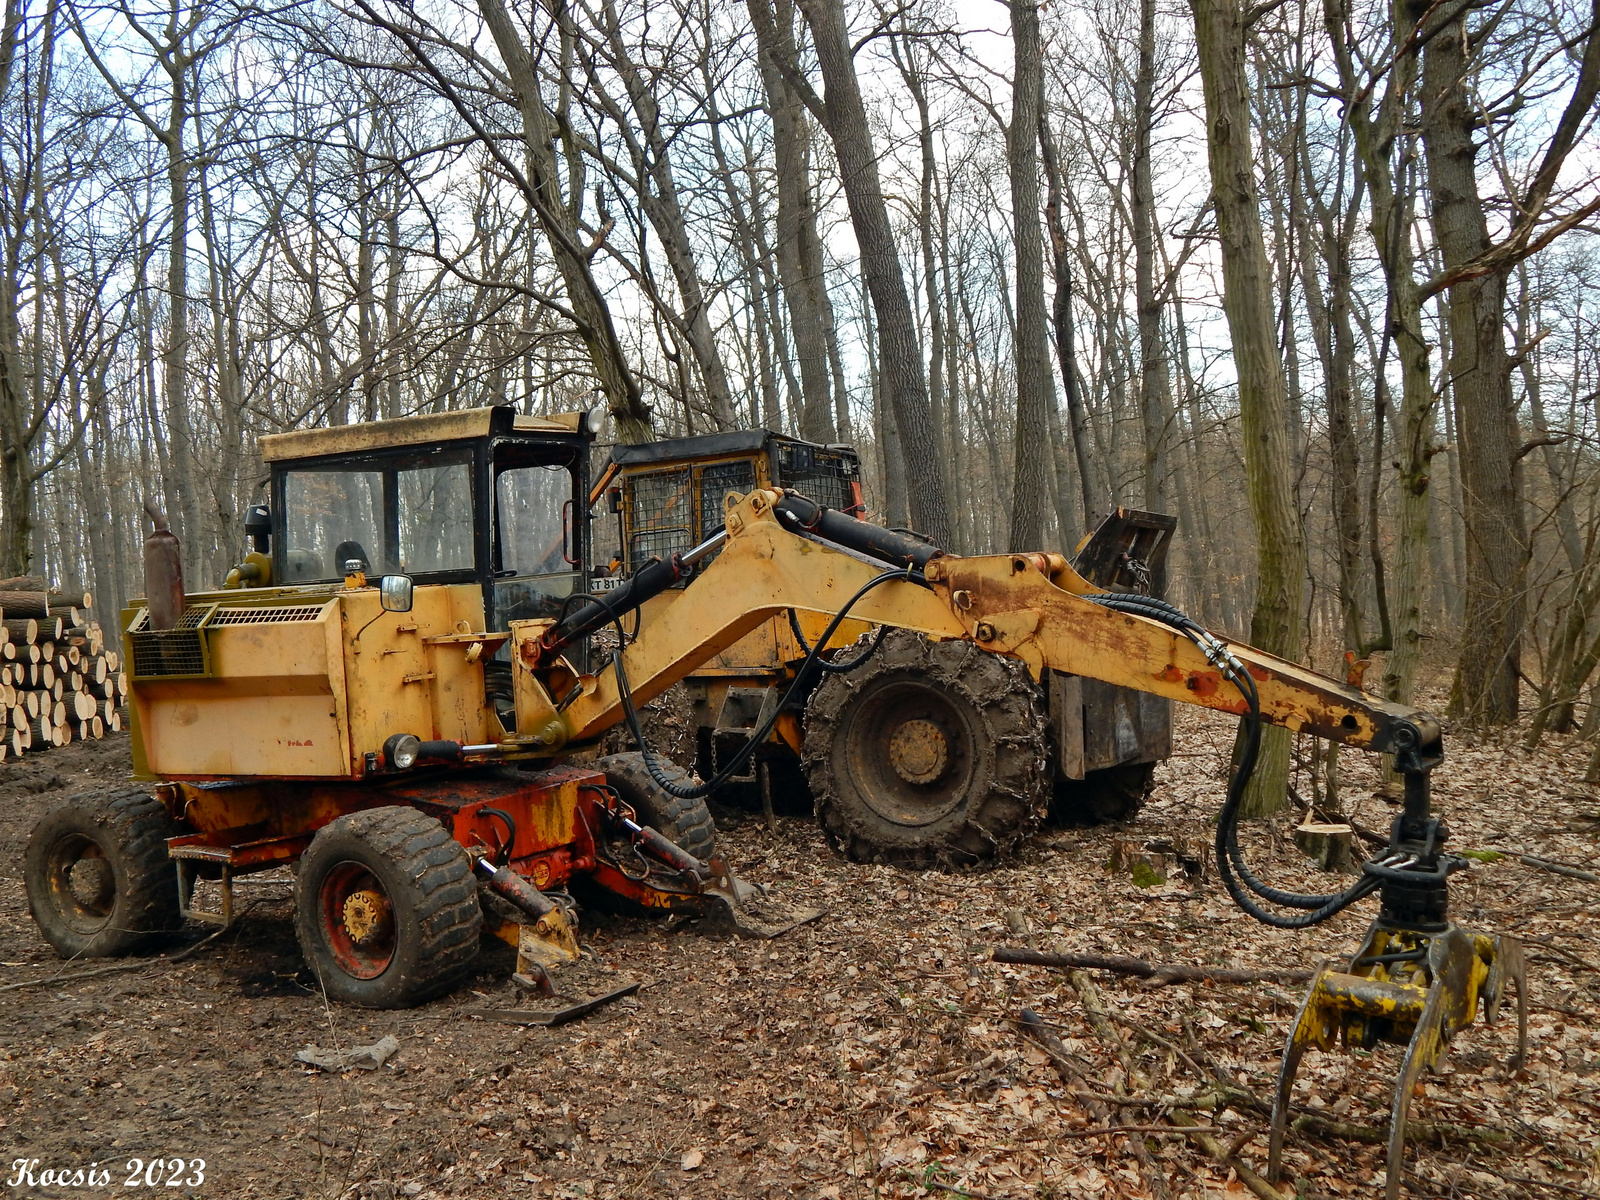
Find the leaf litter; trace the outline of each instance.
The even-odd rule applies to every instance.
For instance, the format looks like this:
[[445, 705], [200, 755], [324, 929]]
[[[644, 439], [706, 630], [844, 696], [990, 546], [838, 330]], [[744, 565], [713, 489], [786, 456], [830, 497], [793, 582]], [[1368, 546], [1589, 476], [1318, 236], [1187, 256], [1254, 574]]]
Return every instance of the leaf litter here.
[[[698, 936], [694, 926], [586, 915], [585, 940], [609, 966], [660, 982], [572, 1027], [518, 1028], [472, 1019], [464, 1009], [516, 1005], [509, 958], [487, 946], [476, 977], [454, 995], [403, 1014], [326, 1006], [294, 947], [288, 874], [263, 877], [245, 921], [183, 963], [31, 989], [11, 996], [0, 1047], [0, 1122], [10, 1154], [60, 1166], [178, 1154], [208, 1159], [206, 1196], [379, 1200], [478, 1197], [1196, 1197], [1250, 1195], [1265, 1168], [1266, 1114], [1279, 1056], [1300, 999], [1299, 985], [1147, 982], [1099, 971], [1078, 974], [988, 962], [992, 947], [1029, 938], [1038, 949], [1234, 967], [1305, 966], [1350, 954], [1371, 914], [1370, 902], [1307, 933], [1269, 930], [1235, 909], [1212, 876], [1145, 887], [1106, 869], [1115, 838], [1209, 841], [1232, 728], [1183, 709], [1177, 733], [1186, 754], [1160, 767], [1152, 800], [1126, 829], [1048, 830], [1011, 862], [981, 874], [917, 872], [839, 861], [807, 817], [781, 818], [776, 836], [751, 814], [723, 813], [720, 838], [736, 870], [795, 902], [826, 907], [824, 920], [769, 943]], [[1435, 779], [1436, 807], [1452, 827], [1452, 848], [1497, 851], [1451, 879], [1455, 920], [1527, 942], [1532, 996], [1529, 1063], [1514, 1079], [1502, 1068], [1515, 1036], [1508, 1016], [1464, 1031], [1413, 1100], [1409, 1195], [1485, 1198], [1600, 1196], [1599, 886], [1518, 860], [1521, 853], [1584, 869], [1596, 866], [1600, 802], [1580, 781], [1587, 748], [1558, 738], [1527, 754], [1514, 735], [1453, 740]], [[1369, 1052], [1308, 1054], [1299, 1073], [1294, 1113], [1311, 1118], [1288, 1141], [1283, 1197], [1381, 1196], [1384, 1146], [1348, 1135], [1384, 1130], [1398, 1049]], [[0, 954], [18, 979], [65, 969], [33, 930], [21, 885], [22, 848], [33, 822], [65, 793], [0, 773], [5, 809], [0, 889]], [[1247, 830], [1247, 852], [1265, 878], [1284, 885], [1328, 885], [1293, 845], [1291, 814]], [[403, 1049], [378, 1070], [310, 1074], [289, 1059], [299, 1045], [363, 1045], [394, 1031]], [[70, 787], [126, 777], [126, 739], [68, 747], [51, 764]], [[1341, 756], [1345, 797], [1358, 823], [1384, 830], [1393, 812], [1365, 755]], [[1018, 1027], [1023, 1008], [1037, 1013], [1060, 1050], [1047, 1051]]]

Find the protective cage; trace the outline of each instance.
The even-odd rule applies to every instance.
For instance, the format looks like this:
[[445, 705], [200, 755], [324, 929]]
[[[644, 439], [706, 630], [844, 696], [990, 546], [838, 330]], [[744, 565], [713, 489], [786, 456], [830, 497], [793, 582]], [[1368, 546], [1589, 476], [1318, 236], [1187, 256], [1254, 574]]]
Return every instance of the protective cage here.
[[635, 570], [653, 556], [665, 559], [698, 543], [724, 526], [723, 501], [728, 491], [746, 493], [758, 486], [754, 461], [744, 459], [700, 465], [676, 466], [629, 476], [624, 482], [628, 521], [628, 570]]
[[827, 507], [852, 512], [860, 504], [856, 488], [860, 471], [855, 453], [847, 447], [828, 447], [776, 439], [769, 444], [770, 456], [766, 482], [758, 473], [758, 458], [725, 459], [706, 463], [683, 463], [628, 475], [623, 481], [627, 526], [627, 570], [634, 571], [651, 557], [665, 558], [707, 539], [724, 525], [724, 499], [729, 492], [744, 494], [767, 482], [776, 487], [791, 488]]
[[175, 628], [159, 630], [149, 628], [149, 609], [141, 609], [128, 628], [128, 642], [131, 650], [133, 678], [202, 678], [211, 675], [209, 642], [204, 627], [217, 611], [218, 605], [189, 606], [181, 615]]

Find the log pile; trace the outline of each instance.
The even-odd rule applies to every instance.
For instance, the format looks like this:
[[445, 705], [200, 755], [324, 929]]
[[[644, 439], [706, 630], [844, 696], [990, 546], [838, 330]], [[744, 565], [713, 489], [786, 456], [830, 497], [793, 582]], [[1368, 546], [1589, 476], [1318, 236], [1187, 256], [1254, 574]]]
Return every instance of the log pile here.
[[121, 730], [128, 682], [115, 642], [108, 648], [101, 624], [93, 618], [90, 592], [52, 590], [37, 576], [0, 580], [0, 761]]

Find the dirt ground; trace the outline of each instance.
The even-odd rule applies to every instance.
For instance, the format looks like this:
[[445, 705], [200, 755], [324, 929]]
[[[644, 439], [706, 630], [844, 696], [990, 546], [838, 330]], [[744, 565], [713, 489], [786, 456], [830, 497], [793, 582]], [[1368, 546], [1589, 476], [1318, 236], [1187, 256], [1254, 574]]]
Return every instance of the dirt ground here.
[[[586, 916], [584, 939], [606, 965], [648, 983], [637, 996], [559, 1030], [525, 1029], [466, 1016], [464, 1009], [519, 1007], [510, 955], [486, 947], [476, 977], [458, 993], [411, 1012], [371, 1012], [325, 1005], [292, 937], [289, 875], [256, 876], [240, 886], [245, 917], [177, 963], [209, 930], [194, 925], [130, 969], [83, 978], [106, 963], [61, 963], [39, 937], [27, 912], [21, 873], [24, 842], [37, 817], [69, 793], [126, 778], [126, 736], [0, 765], [0, 982], [52, 981], [0, 994], [0, 1158], [11, 1195], [132, 1196], [150, 1191], [148, 1173], [128, 1187], [130, 1160], [165, 1160], [159, 1191], [176, 1196], [397, 1200], [408, 1197], [1217, 1197], [1247, 1194], [1247, 1180], [1204, 1148], [1264, 1171], [1267, 1123], [1248, 1095], [1268, 1100], [1300, 985], [1148, 985], [1122, 976], [994, 965], [991, 948], [1030, 936], [1040, 949], [1125, 953], [1160, 962], [1302, 967], [1352, 952], [1375, 906], [1371, 901], [1309, 933], [1270, 931], [1233, 908], [1213, 876], [1143, 887], [1107, 868], [1113, 837], [1208, 839], [1229, 727], [1188, 713], [1151, 803], [1127, 830], [1050, 831], [1003, 868], [976, 874], [914, 873], [837, 861], [808, 817], [783, 817], [776, 837], [751, 815], [722, 813], [721, 841], [737, 871], [827, 915], [775, 942], [728, 940], [645, 920]], [[1514, 1079], [1500, 1066], [1514, 1043], [1508, 1018], [1466, 1031], [1414, 1100], [1412, 1121], [1432, 1125], [1411, 1149], [1410, 1194], [1433, 1197], [1582, 1197], [1600, 1194], [1600, 1040], [1596, 1034], [1600, 885], [1518, 862], [1512, 852], [1594, 867], [1600, 800], [1579, 784], [1586, 748], [1557, 741], [1530, 757], [1507, 740], [1471, 745], [1456, 737], [1436, 778], [1437, 805], [1456, 833], [1451, 847], [1506, 853], [1452, 880], [1456, 920], [1525, 940], [1533, 980], [1529, 1063]], [[1371, 1138], [1384, 1125], [1397, 1050], [1308, 1055], [1296, 1102]], [[1382, 1146], [1314, 1131], [1291, 1134], [1284, 1197], [1381, 1196]], [[300, 1047], [368, 1044], [392, 1033], [403, 1048], [379, 1071], [326, 1075], [295, 1062]], [[1305, 867], [1283, 825], [1252, 835], [1253, 853], [1268, 879], [1330, 883]], [[1025, 1006], [1049, 1023], [1087, 1083], [1068, 1087], [1015, 1023]], [[110, 1172], [100, 1187], [29, 1187], [16, 1161]], [[1376, 778], [1353, 763], [1348, 776], [1363, 824], [1386, 830], [1391, 807], [1369, 794]], [[1225, 1083], [1236, 1099], [1220, 1116], [1197, 1103]], [[1214, 1141], [1180, 1133], [1173, 1119], [1217, 1123]], [[1149, 1132], [1089, 1134], [1108, 1123]], [[1106, 1009], [1099, 1033], [1088, 1010]]]

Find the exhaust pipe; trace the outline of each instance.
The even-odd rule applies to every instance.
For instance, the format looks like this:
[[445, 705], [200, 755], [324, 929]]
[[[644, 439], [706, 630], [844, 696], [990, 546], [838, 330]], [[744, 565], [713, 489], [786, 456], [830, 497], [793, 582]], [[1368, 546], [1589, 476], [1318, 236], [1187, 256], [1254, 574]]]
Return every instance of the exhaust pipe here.
[[153, 630], [174, 629], [186, 608], [179, 539], [170, 529], [166, 516], [154, 499], [149, 497], [143, 506], [155, 526], [143, 543], [143, 560], [146, 600], [149, 612], [148, 625]]

